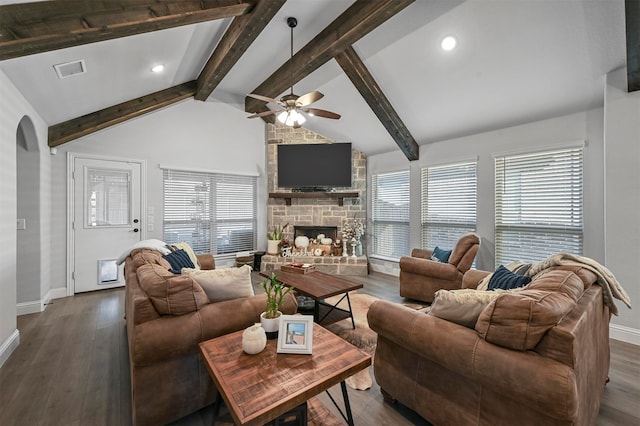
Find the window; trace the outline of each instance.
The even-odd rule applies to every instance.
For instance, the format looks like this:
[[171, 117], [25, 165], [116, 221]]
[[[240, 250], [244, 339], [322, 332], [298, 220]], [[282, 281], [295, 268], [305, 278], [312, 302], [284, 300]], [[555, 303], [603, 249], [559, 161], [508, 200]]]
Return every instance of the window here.
[[526, 262], [538, 262], [556, 253], [565, 252], [581, 255], [583, 240], [583, 148], [579, 147], [539, 153], [499, 157], [495, 158], [495, 238], [496, 266], [518, 260]]
[[191, 172], [166, 169], [163, 171], [164, 191], [164, 217], [163, 226], [164, 240], [169, 243], [184, 241], [189, 243], [196, 253], [226, 254], [254, 250], [256, 245], [256, 177], [213, 173]]
[[396, 259], [409, 254], [409, 185], [409, 171], [372, 175], [372, 210], [373, 232], [372, 237], [373, 241], [372, 254]]
[[449, 165], [429, 167], [421, 169], [421, 240], [422, 248], [432, 249], [436, 246], [445, 249], [452, 249], [461, 235], [468, 232], [474, 232], [476, 228], [477, 180], [477, 165], [474, 161]]

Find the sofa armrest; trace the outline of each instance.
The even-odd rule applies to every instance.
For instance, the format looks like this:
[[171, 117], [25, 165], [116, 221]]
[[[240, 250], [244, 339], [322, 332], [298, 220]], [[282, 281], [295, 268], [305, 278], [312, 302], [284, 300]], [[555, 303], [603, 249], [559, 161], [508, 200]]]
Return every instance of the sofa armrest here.
[[[134, 327], [134, 336], [130, 350], [131, 362], [138, 366], [148, 365], [168, 359], [177, 358], [196, 351], [200, 342], [241, 330], [259, 321], [259, 316], [266, 306], [266, 296], [262, 294], [257, 296], [236, 299], [209, 304], [196, 311], [181, 316], [163, 316], [157, 319], [140, 324]], [[282, 312], [286, 314], [293, 314], [297, 309], [297, 303], [295, 298], [292, 294], [288, 294], [282, 307]]]
[[417, 258], [428, 259], [432, 256], [433, 253], [432, 250], [426, 249], [414, 248], [411, 253], [411, 257]]
[[[557, 418], [572, 418], [576, 415], [579, 403], [575, 376], [573, 370], [565, 365], [532, 352], [521, 352], [508, 349], [489, 343], [481, 339], [474, 330], [387, 301], [378, 301], [371, 305], [368, 314], [369, 326], [379, 334], [378, 345], [388, 341], [431, 361], [455, 373], [468, 378], [504, 396], [528, 405], [551, 407], [548, 414]], [[545, 372], [538, 374], [530, 374], [534, 372]]]
[[195, 256], [197, 256], [198, 262], [200, 265], [201, 269], [206, 270], [210, 270], [215, 269], [215, 260], [212, 254], [199, 254]]
[[460, 272], [458, 270], [454, 265], [434, 261], [427, 259], [405, 256], [400, 259], [399, 265], [402, 272], [415, 274], [447, 280], [454, 280], [459, 279]]
[[473, 269], [471, 269], [464, 273], [462, 281], [462, 289], [476, 289], [480, 280], [481, 280], [486, 276], [492, 272]]

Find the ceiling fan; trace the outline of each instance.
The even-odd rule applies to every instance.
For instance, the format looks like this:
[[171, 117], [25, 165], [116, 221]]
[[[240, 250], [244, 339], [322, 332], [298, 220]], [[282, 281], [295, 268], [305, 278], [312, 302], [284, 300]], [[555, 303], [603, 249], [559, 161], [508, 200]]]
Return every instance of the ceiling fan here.
[[[284, 96], [279, 100], [256, 94], [248, 94], [247, 96], [273, 104], [278, 105], [278, 108], [250, 115], [248, 118], [254, 118], [277, 114], [277, 120], [288, 126], [298, 128], [306, 121], [305, 114], [326, 118], [337, 119], [341, 117], [339, 114], [329, 111], [321, 109], [307, 107], [311, 104], [321, 99], [324, 95], [318, 91], [313, 91], [301, 96], [293, 94], [293, 85], [292, 83], [290, 93]], [[293, 56], [293, 30], [297, 25], [297, 19], [293, 17], [287, 17], [287, 23], [291, 30], [291, 59]], [[293, 67], [291, 71], [293, 81]], [[292, 68], [294, 62], [290, 61]]]

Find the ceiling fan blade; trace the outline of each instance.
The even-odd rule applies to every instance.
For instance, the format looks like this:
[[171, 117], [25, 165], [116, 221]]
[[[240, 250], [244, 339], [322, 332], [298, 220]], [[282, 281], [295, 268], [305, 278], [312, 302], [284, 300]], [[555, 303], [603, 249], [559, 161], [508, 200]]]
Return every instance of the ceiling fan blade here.
[[280, 109], [277, 109], [275, 110], [271, 110], [258, 113], [256, 113], [247, 117], [248, 118], [255, 118], [262, 117], [278, 113], [284, 110]]
[[299, 97], [296, 101], [296, 104], [300, 106], [305, 106], [315, 102], [319, 100], [324, 96], [321, 92], [317, 91], [313, 91]]
[[280, 104], [282, 103], [278, 100], [264, 96], [256, 94], [248, 94], [247, 96], [260, 100], [270, 103], [276, 104]]
[[342, 116], [338, 114], [333, 112], [321, 109], [313, 108], [307, 108], [303, 110], [303, 111], [311, 115], [325, 118], [336, 119], [340, 119], [341, 117]]

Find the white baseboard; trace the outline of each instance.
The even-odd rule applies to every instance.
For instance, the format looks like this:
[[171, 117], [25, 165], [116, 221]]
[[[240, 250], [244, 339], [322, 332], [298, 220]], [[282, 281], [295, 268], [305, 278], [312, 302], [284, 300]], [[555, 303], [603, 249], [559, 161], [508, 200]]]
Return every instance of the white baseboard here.
[[17, 303], [16, 308], [16, 312], [17, 316], [42, 312], [44, 304], [41, 300], [32, 301]]
[[52, 299], [55, 299], [67, 297], [67, 288], [57, 288], [49, 290], [47, 294], [40, 300], [31, 301], [27, 302], [22, 302], [17, 304], [17, 316], [35, 313], [43, 312]]
[[52, 299], [55, 299], [64, 298], [68, 296], [66, 287], [62, 287], [64, 288], [59, 288], [51, 289], [48, 294], [49, 298], [45, 301], [45, 303], [49, 303]]
[[640, 330], [624, 326], [614, 324], [610, 324], [609, 330], [610, 334], [610, 338], [632, 344], [640, 346]]
[[18, 346], [20, 341], [20, 333], [16, 328], [11, 334], [0, 346], [0, 367], [2, 367], [5, 362], [13, 352]]

